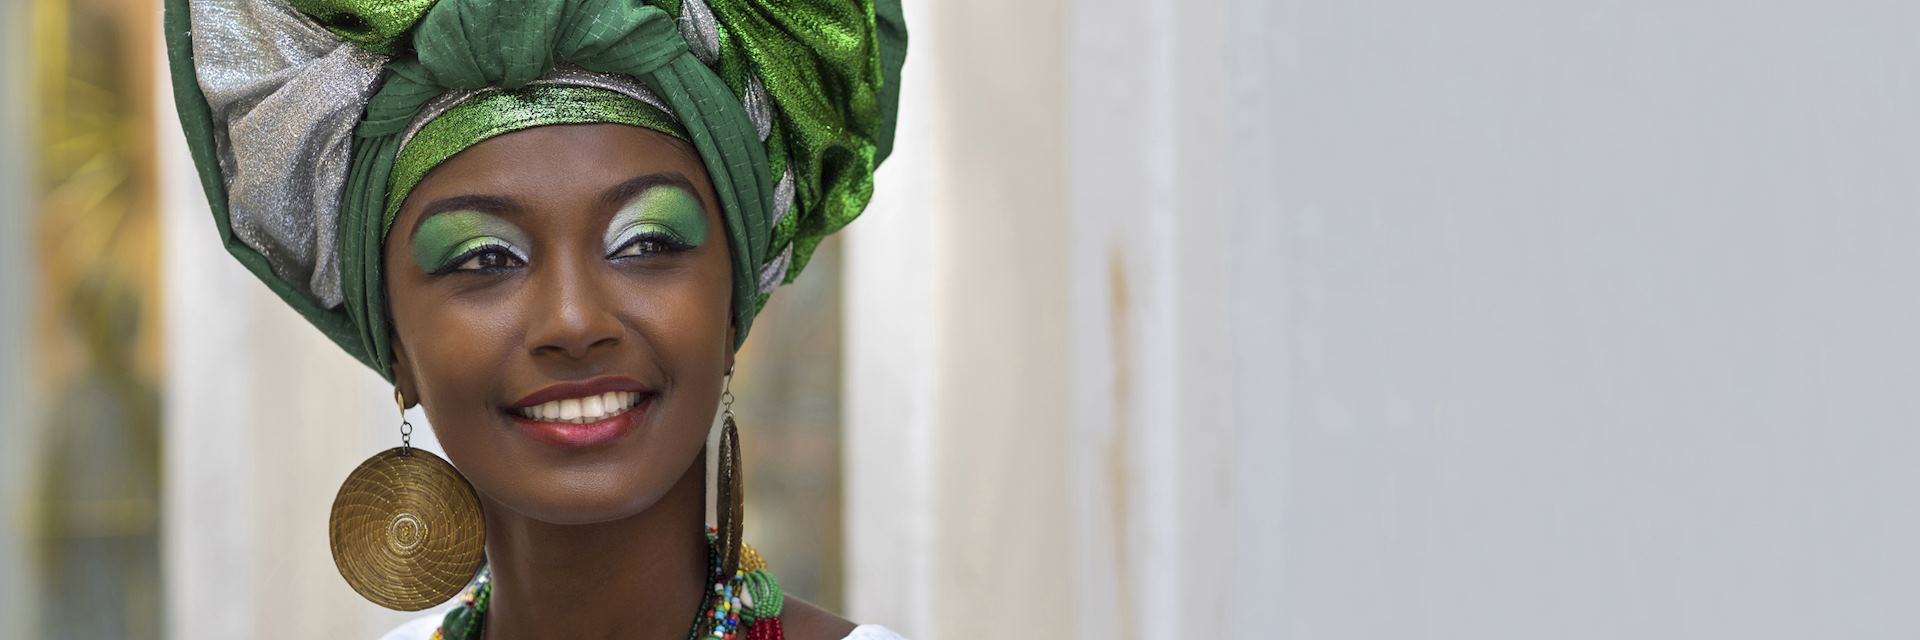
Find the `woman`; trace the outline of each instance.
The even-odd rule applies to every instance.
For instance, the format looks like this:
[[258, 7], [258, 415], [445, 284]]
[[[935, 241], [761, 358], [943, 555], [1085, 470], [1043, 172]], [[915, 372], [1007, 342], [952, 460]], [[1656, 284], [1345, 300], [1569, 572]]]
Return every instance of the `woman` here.
[[334, 558], [351, 587], [381, 605], [417, 611], [459, 595], [460, 606], [395, 630], [388, 638], [897, 638], [881, 627], [856, 625], [782, 593], [758, 555], [740, 540], [738, 433], [729, 409], [721, 427], [714, 529], [705, 527], [707, 436], [725, 402], [735, 353], [772, 289], [796, 276], [821, 238], [859, 215], [871, 192], [872, 171], [888, 155], [905, 39], [896, 1], [593, 0], [168, 0], [168, 38], [178, 107], [219, 228], [230, 252], [334, 341], [394, 383], [401, 408], [421, 404], [454, 466], [409, 446], [410, 424], [401, 423], [401, 447], [377, 454], [349, 476], [333, 509]]

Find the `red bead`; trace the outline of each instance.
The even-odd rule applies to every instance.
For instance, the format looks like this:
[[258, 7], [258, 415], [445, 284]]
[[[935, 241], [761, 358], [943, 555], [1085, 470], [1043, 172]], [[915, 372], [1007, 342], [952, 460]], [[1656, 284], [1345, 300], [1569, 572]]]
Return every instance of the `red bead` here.
[[784, 640], [784, 635], [780, 620], [777, 616], [756, 621], [749, 626], [746, 635], [746, 640]]

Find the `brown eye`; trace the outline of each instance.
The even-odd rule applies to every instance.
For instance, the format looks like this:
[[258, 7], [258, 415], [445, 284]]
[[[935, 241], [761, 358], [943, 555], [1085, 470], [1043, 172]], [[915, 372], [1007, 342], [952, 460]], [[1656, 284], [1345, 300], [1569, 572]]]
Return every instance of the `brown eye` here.
[[625, 245], [621, 250], [615, 253], [613, 257], [628, 257], [650, 255], [666, 252], [667, 248], [665, 243], [658, 240], [641, 238]]
[[463, 260], [459, 262], [453, 270], [458, 271], [494, 271], [524, 267], [525, 261], [504, 248], [495, 246], [491, 246], [478, 249]]
[[670, 235], [663, 233], [652, 232], [642, 234], [634, 237], [608, 257], [611, 258], [644, 257], [672, 253], [692, 248], [692, 246]]

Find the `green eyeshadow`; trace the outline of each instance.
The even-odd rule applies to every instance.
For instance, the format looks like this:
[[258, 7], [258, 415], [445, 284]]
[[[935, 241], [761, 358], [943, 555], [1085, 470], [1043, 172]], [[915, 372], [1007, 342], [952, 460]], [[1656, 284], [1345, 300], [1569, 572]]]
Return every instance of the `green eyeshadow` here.
[[420, 224], [412, 239], [411, 252], [417, 264], [425, 272], [436, 273], [450, 266], [452, 261], [479, 247], [491, 245], [503, 245], [522, 259], [526, 258], [526, 248], [532, 244], [522, 231], [506, 220], [484, 212], [465, 210], [456, 210], [433, 215]]
[[613, 216], [605, 236], [606, 250], [610, 253], [618, 250], [637, 236], [656, 233], [667, 235], [688, 246], [701, 246], [709, 234], [709, 224], [702, 204], [697, 196], [684, 188], [672, 185], [659, 185], [651, 188], [634, 197]]

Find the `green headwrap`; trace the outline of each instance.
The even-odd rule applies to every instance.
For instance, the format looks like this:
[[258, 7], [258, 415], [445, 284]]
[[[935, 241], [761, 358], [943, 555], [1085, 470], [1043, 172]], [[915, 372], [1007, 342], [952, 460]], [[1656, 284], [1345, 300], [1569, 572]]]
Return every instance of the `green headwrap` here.
[[[890, 151], [905, 35], [896, 0], [762, 3], [729, 0], [167, 0], [168, 41], [178, 108], [227, 249], [312, 323], [364, 363], [392, 378], [380, 250], [397, 205], [433, 166], [485, 138], [532, 126], [586, 122], [622, 122], [684, 137], [698, 150], [721, 201], [733, 263], [735, 324], [741, 341], [773, 288], [796, 277], [821, 239], [858, 215], [871, 196], [873, 171]], [[637, 80], [666, 107], [662, 111], [628, 95], [550, 80], [559, 67]], [[423, 109], [460, 91], [473, 95], [423, 124]]]

